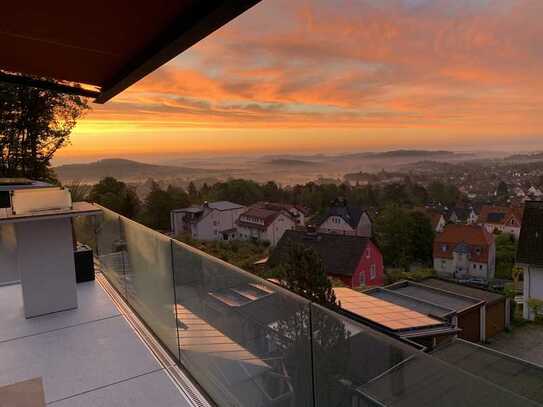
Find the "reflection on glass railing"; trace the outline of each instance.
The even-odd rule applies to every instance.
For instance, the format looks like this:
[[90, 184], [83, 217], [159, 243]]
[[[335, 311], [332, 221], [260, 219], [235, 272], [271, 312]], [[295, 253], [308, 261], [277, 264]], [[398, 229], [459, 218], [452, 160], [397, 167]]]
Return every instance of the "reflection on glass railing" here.
[[533, 405], [531, 401], [474, 376], [335, 312], [312, 303], [273, 284], [105, 209], [94, 222], [75, 222], [76, 237], [84, 243], [92, 245], [101, 264], [102, 272], [170, 352], [219, 406], [266, 407], [306, 407], [417, 406], [510, 406]]
[[307, 324], [304, 337], [306, 341], [299, 350], [296, 344], [294, 331], [299, 326], [293, 326], [291, 332], [284, 328], [299, 315], [310, 315], [308, 302], [219, 260], [202, 254], [181, 243], [174, 243], [173, 248], [181, 359], [183, 364], [190, 367], [196, 378], [216, 400], [229, 400], [225, 405], [255, 406], [312, 406], [312, 386], [310, 345]]

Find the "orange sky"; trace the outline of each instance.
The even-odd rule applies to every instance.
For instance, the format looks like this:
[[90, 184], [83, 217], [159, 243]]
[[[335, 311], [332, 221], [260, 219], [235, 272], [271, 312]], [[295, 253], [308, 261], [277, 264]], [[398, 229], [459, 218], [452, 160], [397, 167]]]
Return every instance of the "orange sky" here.
[[71, 145], [57, 155], [64, 160], [76, 157], [124, 156], [146, 153], [222, 153], [296, 151], [338, 151], [408, 147], [486, 146], [537, 143], [543, 127], [543, 46], [543, 0], [263, 0], [260, 4], [103, 106], [95, 105], [73, 132]]

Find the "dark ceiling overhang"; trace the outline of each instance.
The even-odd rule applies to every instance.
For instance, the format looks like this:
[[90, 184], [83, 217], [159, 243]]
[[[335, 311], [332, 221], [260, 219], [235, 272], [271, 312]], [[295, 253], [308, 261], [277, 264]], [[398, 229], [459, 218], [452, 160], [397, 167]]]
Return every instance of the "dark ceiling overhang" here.
[[0, 22], [0, 81], [17, 83], [95, 98], [95, 102], [104, 103], [247, 10], [262, 0], [125, 0], [82, 2], [70, 0], [48, 1], [30, 1], [8, 2], [2, 5], [2, 18]]

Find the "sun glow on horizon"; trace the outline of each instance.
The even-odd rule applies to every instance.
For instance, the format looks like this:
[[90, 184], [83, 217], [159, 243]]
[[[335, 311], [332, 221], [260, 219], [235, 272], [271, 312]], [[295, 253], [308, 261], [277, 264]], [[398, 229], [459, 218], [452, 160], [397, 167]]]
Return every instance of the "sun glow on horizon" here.
[[340, 8], [333, 0], [313, 0], [293, 4], [285, 0], [263, 2], [135, 85], [104, 106], [95, 105], [73, 132], [71, 145], [58, 153], [63, 157], [72, 156], [153, 153], [214, 153], [345, 150], [413, 147], [531, 143], [541, 134], [543, 95], [543, 54], [538, 52], [543, 34], [543, 2], [536, 0], [464, 0], [456, 2], [445, 0], [342, 0]]

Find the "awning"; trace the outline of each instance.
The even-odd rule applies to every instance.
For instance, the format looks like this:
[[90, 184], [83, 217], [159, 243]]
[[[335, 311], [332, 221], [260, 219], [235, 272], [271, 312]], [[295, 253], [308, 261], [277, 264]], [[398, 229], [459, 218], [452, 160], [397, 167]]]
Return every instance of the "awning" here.
[[[261, 0], [156, 0], [152, 1], [132, 0], [95, 0], [91, 2], [61, 0], [57, 1], [35, 1], [10, 1], [2, 5], [2, 18], [0, 24], [0, 80], [46, 88], [55, 88], [61, 91], [93, 97], [98, 104], [105, 102], [230, 21]], [[47, 79], [63, 82], [55, 84]]]

